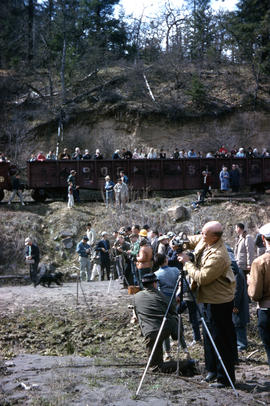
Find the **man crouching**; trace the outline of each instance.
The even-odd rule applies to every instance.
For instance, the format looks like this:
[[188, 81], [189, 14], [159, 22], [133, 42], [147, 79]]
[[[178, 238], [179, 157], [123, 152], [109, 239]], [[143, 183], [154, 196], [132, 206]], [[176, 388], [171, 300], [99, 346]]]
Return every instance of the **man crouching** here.
[[[150, 356], [158, 334], [165, 314], [169, 303], [170, 299], [161, 293], [157, 288], [157, 283], [158, 279], [154, 273], [144, 274], [142, 281], [144, 289], [141, 291], [135, 294], [135, 311], [138, 318], [141, 330], [145, 340], [148, 358]], [[174, 304], [172, 304], [169, 309], [165, 323], [151, 361], [150, 365], [153, 371], [167, 372], [174, 372], [177, 368], [177, 361], [163, 362], [163, 351], [162, 344], [165, 339], [171, 336], [176, 341], [178, 337], [178, 319]], [[179, 363], [179, 370], [181, 374], [191, 376], [196, 373], [195, 362], [194, 360], [184, 360]]]

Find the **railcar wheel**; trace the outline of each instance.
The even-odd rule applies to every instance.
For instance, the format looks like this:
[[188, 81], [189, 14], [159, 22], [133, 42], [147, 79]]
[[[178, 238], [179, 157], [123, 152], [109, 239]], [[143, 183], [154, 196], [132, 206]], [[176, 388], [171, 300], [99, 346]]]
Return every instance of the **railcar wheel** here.
[[31, 192], [31, 197], [37, 202], [43, 202], [45, 201], [47, 197], [46, 192], [42, 189], [36, 189]]
[[0, 201], [2, 201], [4, 197], [5, 194], [4, 193], [3, 189], [0, 189]]

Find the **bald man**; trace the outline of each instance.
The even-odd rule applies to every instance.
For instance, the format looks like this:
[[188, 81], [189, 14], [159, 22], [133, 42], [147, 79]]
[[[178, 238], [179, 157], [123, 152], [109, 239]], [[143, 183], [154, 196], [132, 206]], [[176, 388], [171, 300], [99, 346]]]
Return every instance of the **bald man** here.
[[[235, 278], [231, 266], [231, 261], [222, 238], [223, 229], [221, 224], [216, 221], [212, 221], [205, 224], [200, 235], [189, 237], [189, 249], [194, 250], [194, 262], [190, 262], [190, 258], [187, 254], [183, 253], [178, 256], [178, 260], [185, 265], [185, 269], [194, 282], [193, 283], [197, 289], [198, 297], [198, 302], [203, 303], [203, 315], [221, 357], [233, 383], [235, 382], [235, 362], [237, 358], [237, 353], [236, 336], [232, 319], [232, 313], [234, 300], [235, 286]], [[211, 384], [210, 387], [220, 388], [230, 385], [225, 373], [216, 355], [213, 347], [206, 331], [203, 331], [204, 341], [205, 362], [207, 373], [205, 380], [208, 382], [218, 381]]]

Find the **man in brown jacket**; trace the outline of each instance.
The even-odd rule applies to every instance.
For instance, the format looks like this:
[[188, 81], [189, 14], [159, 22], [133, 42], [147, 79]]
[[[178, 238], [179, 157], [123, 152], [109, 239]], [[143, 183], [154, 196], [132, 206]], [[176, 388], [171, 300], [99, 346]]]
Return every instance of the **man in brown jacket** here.
[[136, 266], [138, 270], [139, 283], [141, 288], [143, 288], [142, 283], [142, 279], [144, 275], [149, 273], [152, 272], [153, 260], [153, 250], [149, 243], [148, 239], [143, 237], [140, 241], [140, 249], [137, 258]]
[[[185, 269], [196, 285], [198, 292], [198, 301], [203, 303], [203, 315], [224, 364], [233, 383], [235, 382], [235, 364], [237, 351], [236, 336], [232, 319], [232, 313], [234, 300], [235, 286], [235, 278], [231, 268], [231, 262], [225, 245], [221, 237], [223, 232], [221, 224], [215, 221], [212, 221], [205, 224], [200, 235], [189, 237], [189, 244], [188, 248], [194, 249], [194, 261], [190, 262], [190, 256], [182, 252], [178, 257], [179, 261], [185, 264]], [[221, 388], [230, 384], [221, 364], [218, 359], [210, 340], [204, 328], [203, 331], [206, 370], [208, 371], [206, 378], [207, 383], [213, 381], [217, 378], [217, 383], [210, 384], [212, 387]]]
[[270, 222], [259, 229], [260, 234], [261, 234], [266, 247], [266, 252], [254, 260], [252, 264], [250, 274], [248, 278], [248, 295], [254, 300], [258, 302], [258, 326], [259, 332], [267, 354], [269, 367], [270, 365]]

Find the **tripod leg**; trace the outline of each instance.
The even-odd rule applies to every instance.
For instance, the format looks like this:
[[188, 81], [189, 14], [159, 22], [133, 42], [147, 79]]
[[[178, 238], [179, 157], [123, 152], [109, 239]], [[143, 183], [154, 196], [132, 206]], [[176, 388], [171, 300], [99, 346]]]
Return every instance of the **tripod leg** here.
[[181, 331], [181, 316], [182, 315], [178, 314], [178, 337], [177, 354], [177, 369], [176, 373], [178, 377], [179, 376], [179, 372], [180, 358], [180, 343], [181, 339], [180, 341]]

